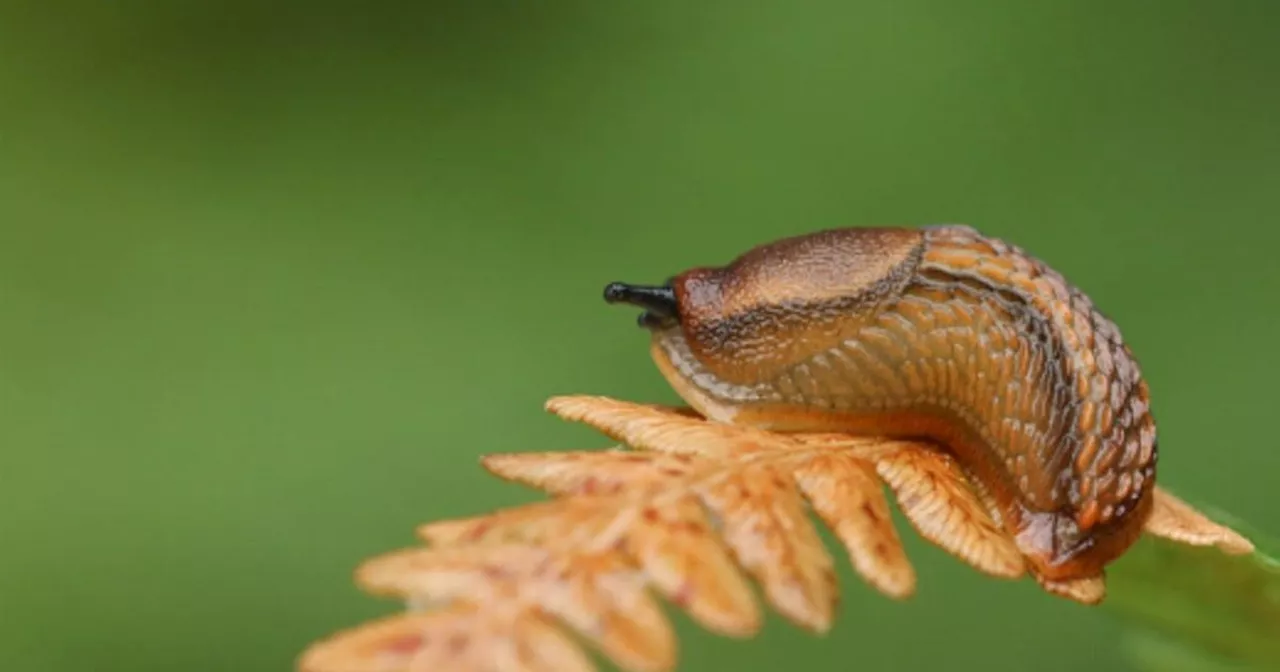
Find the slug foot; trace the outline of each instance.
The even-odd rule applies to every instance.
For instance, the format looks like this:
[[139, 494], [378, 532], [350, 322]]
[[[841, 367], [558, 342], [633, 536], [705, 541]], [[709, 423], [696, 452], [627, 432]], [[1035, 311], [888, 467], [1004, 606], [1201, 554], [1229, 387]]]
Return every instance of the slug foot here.
[[[1106, 588], [1103, 576], [1050, 580], [1035, 576], [1013, 537], [998, 525], [956, 461], [927, 444], [839, 434], [785, 434], [709, 421], [686, 409], [636, 404], [599, 397], [577, 396], [553, 398], [546, 407], [561, 418], [590, 425], [623, 446], [612, 450], [491, 455], [482, 462], [494, 475], [550, 492], [552, 499], [469, 518], [427, 524], [418, 531], [427, 545], [384, 554], [365, 563], [356, 576], [363, 589], [414, 605], [407, 612], [342, 632], [312, 646], [298, 662], [303, 672], [414, 672], [446, 669], [467, 672], [588, 672], [596, 668], [581, 647], [585, 642], [623, 670], [662, 672], [677, 666], [675, 635], [657, 598], [682, 609], [706, 629], [731, 637], [751, 637], [762, 627], [761, 601], [804, 629], [820, 633], [831, 628], [839, 601], [834, 559], [819, 537], [812, 516], [832, 530], [856, 572], [873, 588], [893, 599], [906, 599], [916, 591], [916, 575], [890, 517], [888, 491], [916, 533], [984, 574], [1009, 580], [1032, 575], [1048, 593], [1086, 604], [1102, 602]], [[1231, 555], [1252, 552], [1251, 542], [1158, 488], [1144, 533], [1186, 544], [1216, 547]]]

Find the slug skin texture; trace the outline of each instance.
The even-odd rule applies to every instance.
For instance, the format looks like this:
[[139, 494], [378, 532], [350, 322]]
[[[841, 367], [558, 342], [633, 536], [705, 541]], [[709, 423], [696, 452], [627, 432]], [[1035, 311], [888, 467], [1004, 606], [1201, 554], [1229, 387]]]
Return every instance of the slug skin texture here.
[[838, 432], [930, 441], [959, 460], [994, 517], [1014, 538], [1041, 580], [1063, 582], [1096, 577], [1137, 539], [1151, 510], [1158, 447], [1147, 387], [1117, 327], [1061, 275], [1017, 247], [960, 225], [925, 228], [855, 228], [824, 231], [759, 246], [724, 266], [691, 269], [662, 287], [643, 288], [614, 284], [611, 299], [645, 306], [641, 324], [652, 331], [652, 356], [669, 383], [694, 408], [712, 420], [787, 432]]

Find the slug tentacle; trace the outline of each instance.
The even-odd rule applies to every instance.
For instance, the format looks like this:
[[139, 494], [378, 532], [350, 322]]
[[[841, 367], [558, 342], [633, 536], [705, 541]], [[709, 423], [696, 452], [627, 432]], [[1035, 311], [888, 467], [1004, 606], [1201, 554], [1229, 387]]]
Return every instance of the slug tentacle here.
[[637, 285], [615, 282], [608, 285], [604, 291], [605, 301], [611, 303], [625, 303], [645, 308], [638, 318], [638, 324], [643, 327], [654, 329], [669, 326], [677, 319], [676, 301], [672, 288], [668, 286], [658, 287]]
[[1157, 448], [1147, 386], [1117, 327], [1061, 275], [1014, 245], [983, 236], [970, 227], [954, 225], [923, 228], [836, 229], [784, 240], [753, 249], [724, 267], [691, 269], [660, 288], [612, 284], [605, 296], [647, 309], [640, 322], [653, 331], [651, 351], [661, 371], [681, 396], [708, 418], [781, 431], [835, 431], [931, 440], [961, 461], [1042, 581], [1065, 583], [1095, 577], [1136, 539], [1151, 508]]

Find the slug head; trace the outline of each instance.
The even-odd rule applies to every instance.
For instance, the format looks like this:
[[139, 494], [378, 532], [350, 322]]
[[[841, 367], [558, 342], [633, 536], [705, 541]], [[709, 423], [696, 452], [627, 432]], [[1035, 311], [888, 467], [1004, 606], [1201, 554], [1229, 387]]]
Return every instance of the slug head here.
[[638, 323], [653, 333], [652, 355], [668, 380], [687, 402], [710, 417], [725, 417], [738, 405], [767, 400], [775, 378], [837, 342], [864, 321], [883, 301], [893, 298], [911, 277], [923, 243], [923, 232], [915, 229], [881, 228], [834, 229], [782, 240], [753, 249], [723, 266], [694, 268], [678, 274], [661, 287], [611, 283], [603, 293], [607, 302], [631, 304], [644, 309]]

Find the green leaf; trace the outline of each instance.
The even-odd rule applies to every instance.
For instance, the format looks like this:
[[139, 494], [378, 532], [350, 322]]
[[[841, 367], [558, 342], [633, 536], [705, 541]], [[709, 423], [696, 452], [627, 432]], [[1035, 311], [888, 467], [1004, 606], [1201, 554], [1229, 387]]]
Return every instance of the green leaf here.
[[1135, 630], [1125, 635], [1123, 651], [1138, 672], [1240, 672], [1241, 667], [1238, 662], [1234, 663], [1223, 658], [1161, 635], [1142, 630]]
[[1215, 512], [1212, 517], [1229, 524], [1253, 541], [1258, 550], [1251, 554], [1233, 556], [1212, 548], [1190, 546], [1149, 536], [1139, 541], [1129, 553], [1109, 569], [1107, 607], [1133, 629], [1127, 648], [1139, 670], [1170, 672], [1250, 669], [1280, 670], [1280, 564], [1275, 554], [1280, 545], [1247, 526]]

